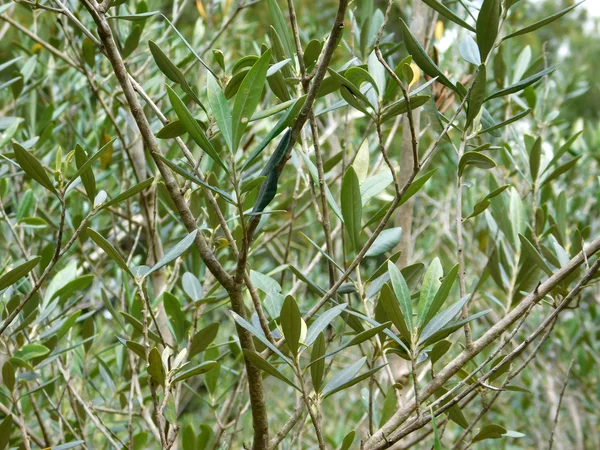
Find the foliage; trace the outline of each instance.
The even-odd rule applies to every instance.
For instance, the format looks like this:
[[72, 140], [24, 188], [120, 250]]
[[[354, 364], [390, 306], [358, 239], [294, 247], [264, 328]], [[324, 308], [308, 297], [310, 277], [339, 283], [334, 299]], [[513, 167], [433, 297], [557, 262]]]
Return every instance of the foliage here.
[[[598, 88], [576, 65], [590, 62], [598, 47], [567, 55], [561, 64], [558, 37], [579, 46], [582, 33], [573, 31], [581, 6], [550, 1], [531, 9], [527, 0], [417, 1], [410, 5], [370, 1], [282, 2], [263, 0], [174, 2], [105, 0], [20, 2], [1, 5], [0, 86], [0, 240], [3, 257], [0, 263], [0, 448], [181, 448], [188, 450], [227, 448], [388, 448], [397, 442], [420, 448], [543, 447], [556, 441], [569, 448], [597, 448], [597, 303], [600, 242], [597, 109], [585, 106]], [[558, 417], [564, 400], [576, 415]]]

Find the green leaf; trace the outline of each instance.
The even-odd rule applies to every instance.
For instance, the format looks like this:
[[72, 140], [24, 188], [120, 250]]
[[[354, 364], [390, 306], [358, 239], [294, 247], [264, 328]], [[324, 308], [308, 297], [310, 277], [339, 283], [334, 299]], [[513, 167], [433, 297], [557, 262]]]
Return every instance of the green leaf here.
[[[79, 177], [81, 176], [82, 182], [91, 201], [94, 201], [95, 195], [91, 196], [86, 185], [86, 180], [83, 178], [91, 178], [93, 181], [93, 173], [90, 168], [93, 163], [103, 155], [105, 151], [111, 148], [116, 138], [113, 138], [98, 150], [95, 154], [88, 158], [83, 149], [78, 143], [76, 146], [75, 151], [77, 170], [76, 172], [66, 184], [66, 188]], [[95, 179], [94, 182], [94, 187], [93, 191], [95, 192]], [[79, 152], [79, 158], [77, 157]], [[91, 174], [91, 177], [88, 175]]]
[[572, 10], [584, 2], [586, 0], [583, 0], [551, 15], [543, 19], [525, 27], [504, 37], [503, 40], [505, 40], [528, 33], [543, 27], [549, 24], [558, 19]]
[[26, 262], [20, 265], [6, 273], [0, 278], [0, 291], [4, 290], [26, 275], [33, 270], [41, 259], [41, 257], [37, 256]]
[[256, 353], [247, 349], [243, 349], [244, 356], [249, 362], [261, 370], [274, 377], [284, 382], [290, 386], [301, 392], [301, 389], [294, 384], [291, 380], [284, 375], [276, 368], [266, 360]]
[[167, 85], [167, 90], [170, 101], [176, 114], [189, 135], [201, 149], [229, 174], [229, 171], [224, 163], [204, 133], [200, 126], [187, 107], [175, 92]]
[[163, 303], [166, 314], [169, 319], [171, 325], [176, 339], [180, 343], [184, 341], [187, 335], [188, 324], [185, 315], [181, 309], [181, 306], [178, 299], [173, 295], [167, 292], [163, 293]]
[[502, 438], [507, 431], [504, 427], [496, 424], [491, 424], [483, 427], [475, 436], [471, 442], [476, 442], [481, 441], [487, 439], [498, 439]]
[[55, 291], [52, 295], [51, 299], [63, 297], [68, 297], [72, 295], [76, 292], [85, 289], [90, 286], [94, 278], [94, 274], [88, 274], [76, 278], [70, 281], [60, 288]]
[[557, 163], [560, 158], [568, 151], [569, 151], [572, 145], [583, 132], [583, 129], [572, 136], [558, 149], [549, 163], [546, 167], [543, 172], [544, 174], [552, 166]]
[[232, 113], [232, 152], [237, 151], [242, 137], [255, 110], [259, 103], [266, 80], [266, 76], [272, 51], [268, 49], [251, 68], [241, 83], [235, 98]]
[[192, 368], [179, 373], [173, 378], [172, 383], [180, 382], [190, 378], [194, 376], [201, 375], [207, 372], [217, 365], [217, 361], [204, 361], [204, 362]]
[[[499, 129], [504, 127], [514, 122], [519, 121], [531, 113], [533, 109], [528, 109], [500, 123], [496, 124], [491, 124], [485, 128], [479, 131], [478, 134], [490, 133], [495, 136], [494, 132]], [[485, 111], [485, 108], [482, 110]], [[482, 122], [483, 125], [483, 119]]]
[[344, 438], [342, 442], [339, 450], [349, 450], [354, 440], [356, 435], [356, 431], [351, 431], [351, 432], [347, 434]]
[[149, 12], [148, 12], [136, 14], [125, 15], [109, 16], [105, 17], [108, 19], [111, 19], [131, 21], [144, 21], [153, 16], [159, 13], [159, 11], [151, 11]]
[[194, 302], [200, 301], [203, 297], [203, 288], [200, 282], [196, 276], [189, 272], [185, 272], [182, 278], [182, 287], [187, 296]]
[[[396, 207], [397, 208], [403, 204], [407, 201], [418, 192], [431, 177], [435, 173], [437, 169], [433, 169], [422, 176], [418, 178], [413, 181]], [[386, 215], [393, 202], [390, 201], [374, 214], [369, 221], [365, 224], [363, 228], [366, 228], [377, 222]]]
[[432, 408], [431, 410], [431, 414], [432, 426], [434, 434], [434, 443], [433, 450], [442, 450], [442, 446], [440, 436], [437, 425], [436, 420], [435, 413], [434, 415]]
[[461, 177], [463, 173], [466, 166], [471, 165], [479, 168], [488, 170], [496, 167], [496, 163], [492, 159], [485, 155], [479, 152], [475, 151], [471, 151], [464, 153], [459, 162], [458, 169], [458, 173]]
[[545, 261], [542, 256], [531, 242], [523, 235], [519, 233], [519, 238], [521, 243], [521, 247], [525, 252], [535, 263], [535, 264], [549, 276], [552, 276], [553, 272]]
[[346, 309], [348, 305], [346, 303], [342, 303], [324, 312], [312, 323], [308, 329], [307, 334], [305, 341], [306, 346], [311, 346], [315, 342], [318, 337], [320, 333], [324, 331], [328, 325]]
[[324, 386], [322, 393], [322, 397], [325, 398], [350, 387], [370, 377], [380, 370], [385, 365], [381, 365], [366, 372], [359, 376], [355, 376], [360, 369], [364, 364], [366, 358], [363, 357], [357, 362], [335, 374], [333, 378]]
[[15, 357], [27, 361], [44, 356], [50, 353], [50, 349], [43, 345], [33, 343], [35, 344], [27, 344], [13, 354]]
[[294, 101], [294, 102], [287, 110], [285, 114], [277, 123], [251, 154], [243, 165], [242, 170], [249, 166], [262, 152], [275, 137], [276, 137], [286, 128], [291, 126], [303, 107], [306, 100], [306, 95], [303, 95]]
[[409, 342], [411, 342], [412, 337], [411, 332], [407, 326], [408, 320], [405, 318], [398, 301], [389, 285], [387, 283], [382, 286], [379, 300], [383, 306], [387, 319], [390, 320], [399, 331], [403, 338]]
[[429, 322], [441, 308], [443, 305], [458, 276], [459, 265], [457, 263], [448, 273], [444, 278], [439, 288], [431, 305], [423, 323], [423, 326], [427, 325]]
[[41, 185], [54, 194], [58, 195], [58, 193], [40, 162], [31, 154], [27, 150], [17, 143], [13, 141], [13, 147], [16, 161], [26, 174], [28, 175]]
[[124, 259], [115, 247], [114, 247], [101, 235], [91, 228], [87, 228], [87, 234], [92, 240], [97, 245], [114, 261], [128, 274], [133, 277], [133, 275], [131, 271], [127, 265]]
[[430, 264], [425, 274], [422, 285], [420, 295], [418, 321], [417, 326], [419, 330], [422, 330], [437, 293], [441, 285], [440, 279], [443, 275], [443, 270], [439, 258], [436, 257]]
[[293, 367], [292, 361], [288, 358], [274, 345], [268, 340], [262, 331], [262, 329], [256, 327], [235, 312], [231, 311], [232, 316], [239, 327], [246, 329], [262, 343], [280, 357], [284, 361], [289, 365]]
[[[170, 20], [163, 14], [162, 16], [176, 33], [182, 41], [194, 56], [212, 75], [216, 77], [216, 74], [212, 70], [202, 59], [197, 53], [194, 49], [184, 37]], [[213, 49], [213, 54], [215, 51]]]
[[215, 77], [209, 74], [207, 77], [207, 93], [209, 105], [214, 115], [216, 122], [229, 150], [233, 151], [232, 117], [232, 114], [225, 96]]
[[275, 196], [277, 191], [279, 175], [278, 166], [281, 161], [286, 154], [290, 145], [291, 139], [291, 129], [289, 129], [282, 138], [269, 160], [261, 172], [260, 176], [266, 176], [266, 180], [262, 183], [258, 194], [257, 199], [252, 211], [253, 214], [260, 213], [268, 206]]
[[161, 356], [159, 352], [155, 346], [150, 350], [148, 358], [149, 360], [147, 369], [149, 374], [152, 378], [155, 384], [165, 387], [166, 376], [165, 369], [162, 362]]
[[409, 288], [401, 272], [395, 264], [391, 262], [388, 262], [388, 270], [394, 293], [399, 304], [408, 330], [412, 333], [413, 328], [412, 319], [412, 303]]
[[485, 99], [486, 103], [489, 100], [518, 92], [535, 83], [555, 70], [557, 66], [555, 65], [537, 73], [514, 84], [510, 86], [500, 90], [494, 93], [490, 96]]
[[177, 258], [189, 248], [194, 242], [197, 236], [198, 230], [196, 229], [187, 235], [173, 247], [168, 251], [165, 254], [161, 260], [156, 263], [144, 276], [144, 278], [168, 264]]
[[[450, 420], [451, 420], [460, 426], [465, 429], [468, 428], [469, 424], [461, 410], [458, 404], [454, 404], [453, 406], [449, 408], [446, 412]], [[440, 387], [435, 393], [436, 398], [439, 398], [447, 394], [448, 390], [444, 387]], [[447, 403], [452, 400], [453, 396], [449, 396], [439, 404], [440, 407], [444, 406]]]
[[470, 31], [474, 32], [477, 30], [470, 25], [466, 22], [460, 18], [452, 11], [444, 5], [436, 0], [423, 0], [423, 2], [436, 11], [442, 16], [464, 28]]
[[473, 213], [465, 219], [465, 220], [476, 216], [480, 214], [488, 208], [491, 204], [490, 199], [497, 196], [509, 187], [511, 185], [504, 185], [495, 190], [490, 193], [475, 205], [474, 208]]
[[102, 205], [102, 209], [110, 207], [122, 202], [136, 195], [144, 190], [150, 186], [153, 183], [154, 179], [153, 177], [145, 180], [126, 190]]
[[145, 347], [142, 345], [134, 341], [128, 340], [126, 342], [125, 340], [125, 345], [134, 353], [139, 356], [142, 360], [146, 361], [146, 356]]
[[320, 332], [314, 343], [311, 353], [310, 373], [315, 393], [319, 393], [321, 389], [325, 370], [325, 360], [324, 358], [326, 346], [326, 341], [323, 332]]
[[[97, 194], [95, 178], [93, 172], [90, 168], [86, 168], [81, 172], [80, 176], [86, 192], [89, 199], [93, 204], [95, 198]], [[79, 144], [76, 144], [74, 154], [75, 152], [75, 160], [78, 171], [85, 165], [87, 159], [87, 154]]]
[[285, 299], [280, 314], [280, 321], [284, 335], [286, 339], [286, 342], [293, 355], [297, 355], [302, 331], [302, 317], [296, 301], [292, 296], [288, 295]]
[[155, 61], [160, 70], [172, 81], [181, 85], [182, 89], [206, 112], [206, 109], [191, 88], [187, 82], [184, 75], [181, 71], [162, 51], [157, 45], [157, 44], [150, 40], [149, 45], [150, 50]]
[[[13, 420], [13, 416], [9, 413], [0, 424], [0, 450], [4, 450], [7, 446], [9, 444], [11, 433]], [[11, 7], [11, 4], [7, 5]]]
[[412, 56], [415, 63], [428, 75], [432, 77], [437, 77], [439, 82], [448, 87], [454, 91], [457, 91], [457, 87], [447, 78], [441, 70], [429, 56], [425, 50], [411, 32], [409, 28], [401, 18], [400, 25], [405, 45], [408, 52]]
[[361, 227], [362, 205], [359, 180], [353, 167], [349, 166], [343, 178], [341, 190], [341, 195], [342, 213], [346, 230], [350, 238], [353, 249], [358, 253], [359, 247], [359, 242]]
[[[404, 98], [402, 98], [385, 107], [382, 112], [381, 117], [382, 123], [401, 114], [408, 113], [408, 104]], [[428, 95], [411, 95], [409, 98], [411, 110], [412, 112], [429, 101], [431, 97]]]
[[236, 205], [235, 199], [228, 193], [204, 181], [198, 177], [174, 163], [165, 158], [163, 155], [157, 155], [158, 158], [162, 160], [165, 164], [175, 172], [187, 179], [209, 190], [223, 198], [226, 202], [232, 205]]
[[391, 250], [397, 246], [400, 242], [402, 234], [402, 229], [403, 228], [399, 227], [383, 230], [373, 243], [365, 255], [367, 257], [371, 257], [378, 256], [387, 252]]
[[479, 52], [479, 50], [475, 41], [469, 34], [460, 41], [458, 46], [459, 52], [462, 58], [466, 61], [478, 67], [482, 64], [481, 58]]
[[498, 34], [499, 28], [501, 9], [501, 0], [484, 0], [479, 12], [476, 23], [476, 33], [478, 46], [480, 51], [481, 61], [485, 63], [488, 55], [492, 49], [495, 43]]
[[481, 63], [477, 72], [469, 97], [469, 101], [467, 111], [467, 118], [466, 127], [468, 127], [475, 119], [479, 113], [484, 102], [486, 89], [486, 66]]
[[204, 351], [213, 342], [216, 337], [218, 333], [219, 327], [219, 323], [213, 323], [198, 331], [193, 337], [189, 348], [188, 355], [190, 359], [194, 356]]
[[[142, 324], [139, 320], [127, 313], [121, 311], [120, 313], [126, 321], [128, 323], [132, 325], [136, 331], [143, 335], [144, 329]], [[156, 342], [161, 342], [160, 338], [157, 334], [150, 330], [148, 330], [148, 337]]]
[[287, 25], [287, 23], [276, 0], [267, 0], [270, 19], [270, 22], [275, 30], [280, 39], [284, 49], [285, 57], [292, 58], [296, 54], [294, 45], [289, 31]]
[[445, 310], [442, 311], [432, 318], [430, 322], [422, 328], [422, 331], [419, 338], [419, 344], [421, 344], [436, 333], [445, 327], [462, 309], [462, 308], [470, 298], [470, 295], [466, 295], [461, 299]]
[[434, 345], [430, 353], [430, 359], [433, 366], [450, 348], [452, 344], [449, 340], [442, 340]]
[[558, 177], [568, 171], [575, 166], [577, 162], [581, 157], [581, 155], [572, 159], [566, 163], [558, 167], [552, 172], [543, 179], [540, 184], [540, 188], [544, 186]]
[[421, 347], [424, 348], [437, 342], [440, 341], [464, 326], [465, 324], [477, 319], [489, 313], [491, 310], [488, 309], [472, 315], [465, 319], [463, 319], [451, 323], [434, 334], [429, 338], [421, 343]]
[[5, 385], [11, 393], [13, 391], [15, 383], [15, 372], [13, 367], [10, 361], [6, 361], [2, 367], [2, 378]]

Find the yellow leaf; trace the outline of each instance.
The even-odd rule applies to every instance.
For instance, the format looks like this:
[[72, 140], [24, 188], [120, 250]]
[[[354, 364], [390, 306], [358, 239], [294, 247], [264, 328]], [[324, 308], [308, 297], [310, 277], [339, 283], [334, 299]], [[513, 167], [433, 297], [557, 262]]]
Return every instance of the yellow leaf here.
[[411, 82], [409, 83], [409, 87], [412, 86], [418, 82], [421, 76], [421, 70], [418, 65], [413, 62], [410, 65], [413, 72], [413, 78]]
[[207, 19], [207, 15], [205, 9], [203, 5], [202, 0], [196, 0], [196, 6], [199, 13], [201, 17], [205, 20]]
[[438, 41], [442, 39], [444, 32], [444, 25], [442, 21], [437, 21], [434, 30], [434, 37], [436, 41]]

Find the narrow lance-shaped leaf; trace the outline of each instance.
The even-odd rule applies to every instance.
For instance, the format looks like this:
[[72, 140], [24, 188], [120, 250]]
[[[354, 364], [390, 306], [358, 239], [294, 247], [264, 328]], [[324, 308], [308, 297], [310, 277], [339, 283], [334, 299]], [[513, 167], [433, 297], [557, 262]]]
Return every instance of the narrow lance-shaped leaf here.
[[287, 344], [293, 355], [297, 355], [302, 331], [302, 319], [300, 311], [296, 302], [292, 296], [288, 295], [285, 299], [280, 314], [280, 321]]
[[470, 31], [474, 32], [477, 30], [470, 25], [455, 14], [455, 13], [440, 2], [436, 0], [423, 0], [423, 2], [436, 11], [442, 16], [448, 19], [462, 27]]
[[407, 326], [407, 320], [405, 320], [404, 316], [397, 300], [390, 286], [386, 282], [381, 290], [379, 301], [381, 302], [387, 317], [400, 332], [403, 338], [409, 342], [411, 342], [412, 335]]
[[244, 355], [249, 362], [260, 369], [272, 376], [284, 382], [290, 386], [301, 392], [300, 388], [296, 386], [293, 382], [279, 371], [279, 370], [258, 354], [250, 350], [244, 349], [243, 351]]
[[158, 270], [164, 266], [168, 264], [177, 258], [191, 246], [194, 242], [198, 232], [197, 228], [186, 236], [172, 248], [168, 251], [165, 254], [162, 259], [155, 264], [144, 276], [145, 277]]
[[319, 393], [322, 386], [323, 379], [325, 368], [325, 361], [324, 357], [326, 345], [324, 333], [320, 331], [311, 352], [311, 363], [310, 368], [311, 378], [315, 392]]
[[485, 63], [488, 55], [492, 49], [496, 40], [498, 34], [499, 28], [501, 9], [501, 0], [484, 0], [478, 15], [476, 23], [476, 33], [478, 46], [480, 51], [481, 61]]
[[320, 333], [338, 316], [349, 306], [345, 303], [341, 303], [323, 313], [312, 323], [308, 329], [305, 344], [310, 347], [315, 341]]
[[551, 15], [543, 19], [523, 28], [504, 37], [503, 40], [505, 40], [531, 32], [535, 30], [543, 27], [549, 24], [558, 19], [569, 12], [573, 9], [580, 5], [584, 0], [581, 1]]
[[388, 270], [394, 293], [398, 301], [403, 314], [406, 325], [411, 334], [413, 329], [412, 318], [412, 303], [409, 288], [401, 272], [395, 264], [391, 262], [388, 262]]
[[159, 351], [154, 347], [149, 351], [148, 373], [152, 378], [156, 384], [164, 387], [165, 381], [166, 376], [165, 371]]
[[266, 76], [271, 56], [271, 51], [269, 48], [252, 67], [244, 78], [235, 97], [232, 113], [232, 152], [237, 151], [242, 137], [255, 110], [259, 103], [266, 80]]
[[[85, 172], [89, 171], [93, 174], [89, 169], [92, 164], [103, 155], [105, 151], [111, 148], [116, 138], [113, 138], [99, 149], [95, 154], [88, 158], [83, 162], [77, 159], [77, 154], [78, 148], [82, 151], [84, 150], [77, 143], [76, 147], [76, 157], [77, 171], [66, 184], [67, 187]], [[85, 187], [85, 183], [82, 176], [82, 182], [84, 182]], [[94, 195], [91, 200], [96, 196]]]
[[434, 334], [442, 329], [460, 312], [462, 308], [467, 302], [471, 296], [467, 295], [445, 310], [442, 311], [433, 317], [429, 323], [423, 328], [419, 338], [419, 343], [423, 342]]
[[180, 382], [190, 378], [196, 376], [203, 374], [207, 372], [217, 365], [217, 361], [205, 361], [198, 365], [184, 371], [180, 372], [173, 377], [172, 383]]
[[[80, 176], [89, 200], [93, 202], [97, 194], [95, 177], [92, 170], [88, 167], [81, 172]], [[76, 165], [80, 170], [85, 164], [87, 159], [87, 155], [83, 149], [79, 144], [76, 144], [74, 154], [75, 152], [75, 159]]]
[[354, 169], [351, 165], [346, 171], [343, 178], [341, 192], [342, 213], [345, 226], [354, 250], [359, 251], [359, 240], [361, 228], [362, 205], [359, 181]]
[[268, 206], [275, 196], [277, 189], [278, 181], [279, 177], [278, 166], [281, 161], [287, 152], [291, 141], [291, 128], [286, 133], [282, 138], [261, 174], [261, 176], [266, 176], [266, 180], [262, 184], [255, 204], [252, 211], [253, 214], [260, 213]]
[[133, 277], [133, 275], [131, 271], [127, 265], [124, 259], [121, 255], [116, 248], [115, 248], [101, 235], [91, 228], [87, 228], [87, 235], [112, 259], [128, 274]]
[[485, 155], [479, 152], [475, 151], [471, 151], [464, 153], [459, 162], [458, 171], [459, 176], [462, 176], [464, 170], [468, 165], [472, 165], [479, 168], [484, 169], [491, 169], [495, 167], [496, 163], [492, 159]]
[[205, 327], [200, 330], [194, 335], [190, 344], [188, 356], [190, 358], [206, 350], [210, 344], [214, 341], [218, 333], [219, 327], [219, 323], [213, 323]]
[[224, 94], [215, 77], [209, 74], [207, 77], [207, 93], [209, 105], [229, 150], [232, 151], [233, 147], [232, 126], [232, 114]]
[[444, 278], [436, 294], [423, 323], [422, 326], [427, 325], [432, 318], [436, 315], [443, 305], [449, 294], [456, 280], [458, 275], [459, 266], [457, 263], [447, 274]]
[[195, 100], [194, 101], [206, 112], [205, 108], [187, 82], [184, 75], [181, 71], [162, 51], [157, 44], [150, 40], [149, 43], [149, 47], [153, 57], [160, 70], [172, 81], [181, 85], [182, 89]]
[[123, 192], [110, 200], [102, 204], [102, 209], [110, 207], [122, 202], [136, 195], [144, 190], [150, 186], [153, 182], [155, 178], [148, 178]]
[[400, 25], [405, 45], [409, 54], [412, 55], [414, 62], [427, 74], [432, 77], [438, 77], [438, 81], [453, 90], [457, 91], [456, 87], [444, 74], [441, 70], [429, 56], [425, 50], [411, 32], [409, 28], [401, 18]]
[[494, 93], [485, 99], [486, 103], [489, 100], [511, 94], [518, 92], [533, 84], [538, 81], [545, 76], [551, 73], [556, 69], [556, 65], [548, 68], [540, 72], [522, 80], [512, 85]]
[[175, 92], [167, 85], [167, 91], [169, 98], [174, 110], [187, 132], [197, 145], [228, 173], [230, 172], [204, 133], [200, 126], [187, 107]]
[[469, 101], [467, 111], [467, 127], [473, 122], [479, 113], [484, 102], [486, 89], [486, 66], [482, 63], [479, 67], [474, 83], [469, 96]]
[[284, 116], [276, 124], [256, 148], [248, 158], [243, 167], [242, 170], [249, 166], [262, 152], [267, 147], [270, 142], [288, 127], [292, 125], [292, 123], [296, 118], [304, 105], [306, 99], [306, 95], [304, 95], [295, 100], [294, 102], [288, 109]]
[[53, 193], [58, 194], [55, 188], [43, 167], [39, 161], [23, 147], [17, 143], [13, 142], [13, 147], [16, 161], [23, 170], [28, 175], [41, 185]]
[[10, 286], [33, 270], [38, 263], [41, 259], [41, 256], [37, 256], [26, 262], [16, 267], [0, 277], [0, 292]]
[[440, 278], [443, 276], [443, 270], [439, 258], [436, 257], [429, 266], [425, 274], [422, 285], [420, 294], [419, 305], [418, 328], [421, 330], [424, 325], [425, 320], [428, 315], [436, 294], [441, 284]]
[[194, 183], [199, 185], [219, 195], [223, 200], [232, 205], [236, 205], [236, 201], [229, 193], [222, 190], [204, 181], [195, 175], [184, 169], [173, 162], [169, 160], [162, 155], [157, 155], [167, 166], [175, 172]]

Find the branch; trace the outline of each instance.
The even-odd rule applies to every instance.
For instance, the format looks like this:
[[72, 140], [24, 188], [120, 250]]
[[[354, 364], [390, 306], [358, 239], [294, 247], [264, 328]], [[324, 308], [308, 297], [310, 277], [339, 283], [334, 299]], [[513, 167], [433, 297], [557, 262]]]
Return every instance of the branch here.
[[[555, 287], [589, 258], [600, 250], [600, 237], [597, 237], [591, 244], [545, 281], [538, 286], [536, 290], [523, 299], [521, 303], [500, 320], [480, 338], [473, 342], [472, 349], [464, 351], [439, 372], [436, 378], [429, 382], [421, 391], [421, 398], [425, 400], [441, 387], [467, 363], [493, 342], [509, 327], [516, 321], [533, 305], [540, 301]], [[399, 439], [398, 427], [408, 419], [416, 407], [415, 402], [412, 401], [397, 411], [384, 426], [377, 431], [367, 442], [365, 448], [375, 450], [386, 448], [392, 443]]]

